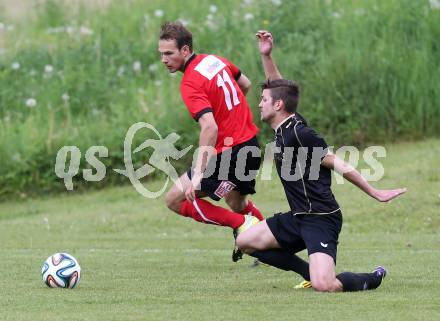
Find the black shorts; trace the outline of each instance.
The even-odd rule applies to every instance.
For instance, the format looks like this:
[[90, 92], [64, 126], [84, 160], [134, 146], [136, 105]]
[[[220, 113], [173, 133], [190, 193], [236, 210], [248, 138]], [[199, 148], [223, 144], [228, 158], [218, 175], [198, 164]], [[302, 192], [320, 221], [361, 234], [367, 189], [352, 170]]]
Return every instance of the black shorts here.
[[[201, 191], [208, 195], [212, 199], [218, 201], [223, 198], [226, 194], [232, 190], [238, 190], [241, 195], [255, 194], [255, 178], [261, 163], [261, 151], [256, 137], [253, 137], [252, 139], [237, 145], [228, 150], [218, 154], [216, 158], [213, 157], [208, 164], [207, 168], [201, 182]], [[191, 180], [192, 174], [192, 168], [187, 171], [188, 176]], [[259, 151], [258, 154], [251, 151], [252, 150]]]
[[329, 254], [333, 259], [336, 264], [336, 258], [338, 241], [338, 237], [341, 230], [343, 220], [341, 211], [330, 214], [319, 215], [313, 214], [303, 214], [293, 215], [289, 212], [276, 214], [266, 220], [271, 231], [281, 247], [294, 252], [295, 253], [307, 249], [309, 255], [319, 252]]

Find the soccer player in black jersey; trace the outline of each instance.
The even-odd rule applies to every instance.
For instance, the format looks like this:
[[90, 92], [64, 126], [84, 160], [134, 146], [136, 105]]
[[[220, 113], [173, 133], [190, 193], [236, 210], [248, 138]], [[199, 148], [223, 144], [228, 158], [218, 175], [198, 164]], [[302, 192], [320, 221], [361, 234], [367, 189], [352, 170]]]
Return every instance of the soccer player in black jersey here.
[[[372, 273], [360, 273], [344, 272], [336, 275], [335, 269], [338, 238], [342, 224], [342, 215], [338, 204], [331, 190], [331, 169], [341, 173], [344, 178], [378, 201], [386, 202], [406, 192], [405, 188], [386, 190], [375, 189], [362, 177], [358, 171], [330, 152], [324, 139], [318, 135], [296, 111], [299, 95], [299, 88], [294, 82], [283, 79], [271, 56], [273, 41], [271, 34], [266, 31], [258, 31], [257, 36], [267, 79], [263, 86], [260, 105], [261, 119], [271, 125], [275, 132], [275, 159], [277, 170], [284, 188], [291, 210], [283, 214], [276, 214], [272, 217], [255, 225], [238, 235], [237, 244], [240, 249], [268, 264], [282, 269], [295, 271], [311, 282], [311, 286], [318, 291], [334, 292], [339, 291], [358, 291], [378, 288], [387, 271], [382, 267], [377, 267]], [[308, 251], [309, 264], [294, 254], [305, 249]]]

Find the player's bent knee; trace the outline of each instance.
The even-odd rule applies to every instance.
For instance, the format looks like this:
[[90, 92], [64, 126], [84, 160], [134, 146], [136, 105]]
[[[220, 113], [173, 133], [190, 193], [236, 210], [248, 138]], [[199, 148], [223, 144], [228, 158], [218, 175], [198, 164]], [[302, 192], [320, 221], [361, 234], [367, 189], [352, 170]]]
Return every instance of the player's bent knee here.
[[315, 291], [322, 292], [334, 292], [335, 290], [335, 289], [332, 282], [330, 282], [323, 280], [313, 280], [312, 282], [312, 286]]
[[312, 283], [312, 286], [315, 291], [322, 292], [329, 292], [330, 290], [329, 286], [325, 283]]

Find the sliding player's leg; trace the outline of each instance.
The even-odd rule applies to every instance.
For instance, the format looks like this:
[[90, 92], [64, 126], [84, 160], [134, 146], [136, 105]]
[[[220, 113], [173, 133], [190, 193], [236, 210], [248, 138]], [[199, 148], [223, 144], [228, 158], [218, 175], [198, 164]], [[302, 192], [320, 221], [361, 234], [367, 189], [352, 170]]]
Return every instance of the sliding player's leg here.
[[[305, 245], [300, 236], [295, 234], [292, 230], [288, 232], [283, 228], [279, 228], [283, 219], [289, 219], [290, 213], [285, 214], [280, 214], [258, 223], [247, 230], [239, 234], [237, 238], [237, 246], [244, 252], [258, 259], [264, 263], [286, 271], [292, 271], [302, 276], [306, 281], [310, 281], [309, 270], [309, 264], [294, 253], [305, 249]], [[304, 285], [300, 288], [307, 288], [311, 285]]]

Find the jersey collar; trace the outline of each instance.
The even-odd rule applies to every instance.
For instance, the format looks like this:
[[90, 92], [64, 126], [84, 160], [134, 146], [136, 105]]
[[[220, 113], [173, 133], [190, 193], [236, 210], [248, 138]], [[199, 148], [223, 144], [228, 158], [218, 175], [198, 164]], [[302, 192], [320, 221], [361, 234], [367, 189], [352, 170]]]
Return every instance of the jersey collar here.
[[278, 125], [275, 129], [275, 132], [277, 132], [279, 128], [291, 118], [294, 116], [295, 116], [295, 114], [291, 114], [282, 121]]
[[184, 73], [187, 67], [191, 62], [192, 61], [195, 59], [196, 55], [196, 53], [193, 53], [189, 58], [184, 65], [183, 70]]

